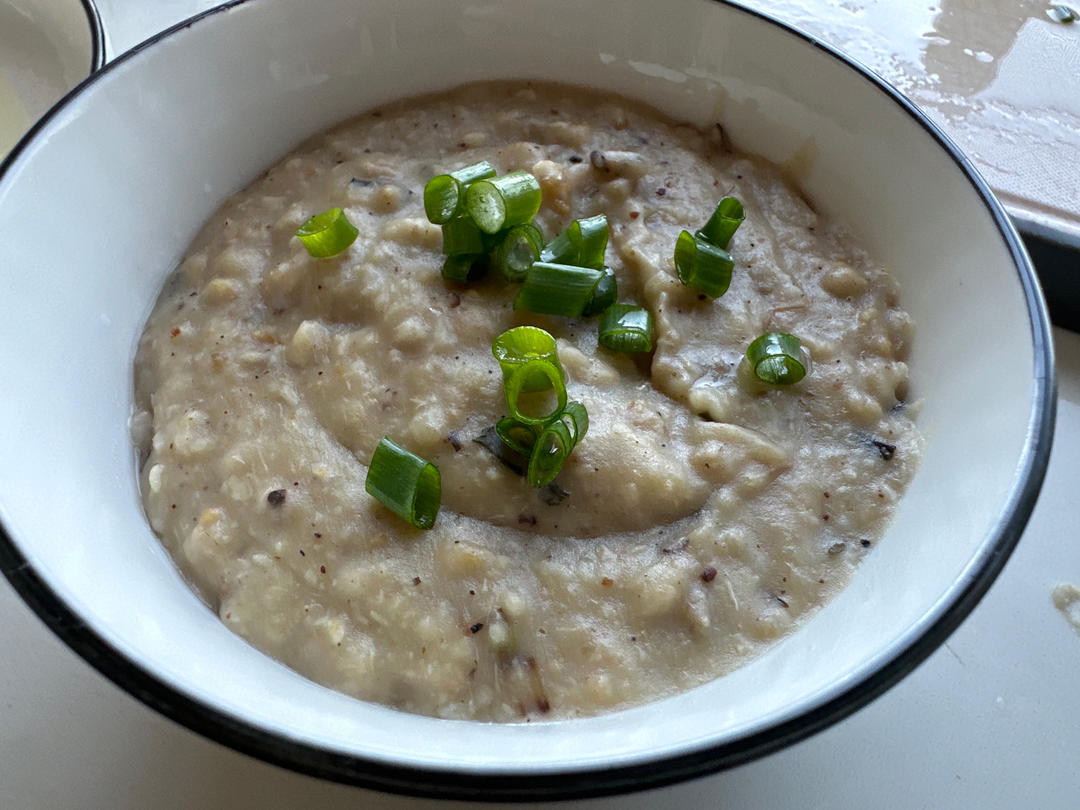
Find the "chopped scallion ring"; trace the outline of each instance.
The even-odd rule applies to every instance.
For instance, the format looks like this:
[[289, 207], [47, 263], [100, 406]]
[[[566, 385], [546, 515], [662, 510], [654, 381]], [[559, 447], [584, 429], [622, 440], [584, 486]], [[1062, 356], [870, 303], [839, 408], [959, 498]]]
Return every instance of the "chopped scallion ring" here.
[[593, 289], [592, 297], [583, 310], [582, 315], [587, 317], [604, 311], [616, 302], [618, 292], [616, 276], [611, 269], [606, 267], [601, 270], [603, 274]]
[[589, 425], [588, 413], [584, 405], [578, 401], [570, 401], [558, 418], [564, 422], [570, 431], [573, 446], [577, 445], [587, 432]]
[[360, 231], [348, 220], [340, 207], [333, 207], [310, 218], [298, 228], [295, 234], [304, 245], [310, 255], [316, 258], [326, 258], [334, 256], [346, 250], [355, 240]]
[[730, 284], [734, 263], [729, 253], [708, 240], [684, 230], [680, 234], [675, 246], [674, 259], [679, 279], [687, 286], [697, 289], [713, 298], [723, 295]]
[[527, 273], [522, 287], [514, 301], [514, 309], [570, 317], [580, 317], [594, 297], [594, 292], [605, 274], [601, 271], [590, 268], [542, 262], [535, 262]]
[[471, 182], [496, 176], [496, 171], [492, 165], [485, 160], [450, 173], [434, 176], [424, 187], [424, 206], [427, 217], [433, 224], [444, 224], [464, 213], [464, 205], [465, 189]]
[[467, 217], [457, 217], [442, 225], [443, 245], [443, 253], [448, 256], [453, 256], [467, 254], [479, 254], [485, 252], [485, 247], [482, 233], [472, 220]]
[[505, 228], [531, 221], [539, 210], [543, 198], [538, 180], [529, 172], [517, 171], [509, 174], [473, 182], [466, 189], [466, 210], [483, 232], [494, 234]]
[[541, 250], [540, 261], [559, 264], [576, 264], [576, 252], [567, 228]]
[[641, 307], [622, 304], [617, 304], [608, 308], [603, 314], [599, 327], [599, 344], [610, 350], [621, 352], [648, 352], [652, 350], [653, 323], [651, 312]]
[[495, 248], [492, 262], [508, 282], [521, 282], [532, 265], [539, 258], [543, 245], [543, 236], [539, 228], [530, 222], [509, 228]]
[[575, 263], [581, 266], [599, 269], [604, 267], [604, 258], [609, 236], [609, 226], [605, 215], [601, 214], [590, 218], [576, 220], [570, 225], [569, 232], [571, 242], [577, 250], [577, 259]]
[[[561, 367], [547, 359], [533, 359], [514, 367], [504, 379], [504, 392], [508, 409], [512, 417], [523, 423], [531, 425], [546, 424], [564, 410], [567, 404], [567, 395], [564, 376]], [[532, 417], [521, 410], [519, 403], [520, 395], [529, 391], [544, 391], [548, 389], [553, 390], [556, 399], [555, 406], [549, 411]], [[548, 384], [542, 388], [538, 387], [537, 381], [541, 374], [547, 379]]]
[[[493, 356], [499, 361], [505, 383], [514, 369], [532, 360], [546, 360], [562, 371], [556, 348], [556, 342], [551, 334], [540, 328], [531, 326], [521, 326], [507, 330], [496, 338], [492, 345]], [[530, 379], [523, 381], [521, 392], [533, 392], [546, 390], [551, 387], [547, 375], [541, 373]]]
[[569, 227], [543, 249], [540, 261], [600, 269], [604, 267], [604, 259], [609, 236], [609, 226], [605, 215], [601, 214], [590, 218], [574, 220]]
[[530, 455], [526, 476], [528, 483], [534, 487], [543, 487], [554, 479], [573, 450], [575, 443], [566, 422], [556, 419], [544, 427], [537, 439]]
[[438, 468], [429, 462], [401, 447], [385, 436], [377, 446], [372, 456], [365, 484], [366, 491], [385, 506], [418, 529], [429, 529], [433, 527], [441, 504], [441, 478]]
[[445, 259], [442, 269], [442, 277], [447, 280], [462, 283], [474, 281], [483, 276], [487, 270], [487, 257], [482, 254], [459, 254], [449, 256]]
[[789, 385], [799, 382], [810, 369], [810, 357], [803, 347], [798, 337], [784, 333], [766, 333], [755, 339], [748, 347], [746, 356], [755, 376], [762, 381], [774, 385]]
[[539, 431], [538, 426], [524, 423], [512, 417], [503, 417], [496, 425], [496, 432], [506, 446], [526, 457], [530, 456]]
[[745, 214], [742, 204], [736, 197], [725, 197], [719, 203], [706, 225], [695, 234], [702, 237], [721, 249], [727, 248], [731, 238], [737, 229], [745, 219]]

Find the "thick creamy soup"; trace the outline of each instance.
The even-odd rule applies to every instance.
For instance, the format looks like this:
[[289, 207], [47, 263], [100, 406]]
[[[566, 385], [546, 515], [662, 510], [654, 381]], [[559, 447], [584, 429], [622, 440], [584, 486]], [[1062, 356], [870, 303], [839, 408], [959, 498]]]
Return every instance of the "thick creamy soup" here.
[[[255, 646], [319, 683], [366, 700], [439, 717], [516, 721], [582, 716], [645, 702], [701, 684], [736, 667], [791, 630], [844, 585], [878, 538], [918, 461], [921, 440], [905, 403], [912, 327], [891, 276], [833, 223], [823, 221], [775, 167], [730, 151], [719, 125], [704, 131], [675, 123], [627, 100], [582, 89], [534, 84], [484, 84], [371, 111], [307, 143], [225, 204], [205, 226], [162, 294], [137, 349], [135, 419], [144, 505], [153, 529], [222, 621]], [[653, 315], [656, 333], [652, 354], [618, 354], [598, 346], [596, 319], [541, 316], [512, 309], [518, 288], [493, 274], [469, 285], [444, 281], [441, 228], [426, 219], [421, 194], [428, 178], [483, 160], [502, 173], [525, 169], [539, 179], [544, 201], [536, 222], [549, 240], [576, 218], [605, 213], [611, 226], [606, 261], [618, 277], [619, 301], [644, 305]], [[535, 489], [478, 440], [508, 411], [492, 339], [521, 323], [543, 327], [556, 337], [570, 397], [586, 405], [591, 425], [551, 487]], [[415, 530], [365, 492], [366, 465], [383, 435], [438, 466], [442, 480], [442, 509], [433, 530]], [[680, 283], [672, 251], [681, 229], [699, 229], [726, 194], [740, 198], [747, 216], [728, 247], [736, 263], [729, 291], [714, 300]], [[756, 380], [744, 359], [749, 342], [768, 331], [796, 334], [812, 357], [812, 371], [795, 386], [771, 386]], [[349, 249], [334, 258], [313, 259], [294, 234], [309, 216], [339, 205], [360, 233]]]

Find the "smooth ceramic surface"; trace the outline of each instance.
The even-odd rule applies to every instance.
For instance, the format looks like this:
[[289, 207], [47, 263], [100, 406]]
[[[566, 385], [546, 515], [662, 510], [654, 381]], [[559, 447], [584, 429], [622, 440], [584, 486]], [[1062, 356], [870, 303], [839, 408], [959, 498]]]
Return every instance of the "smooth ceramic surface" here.
[[[11, 542], [0, 546], [9, 577], [40, 612], [68, 607], [54, 628], [97, 666], [169, 715], [242, 749], [303, 769], [395, 790], [554, 794], [611, 790], [680, 778], [744, 760], [809, 733], [870, 699], [922, 659], [969, 610], [1004, 562], [1033, 503], [1049, 448], [1053, 417], [1052, 359], [1041, 301], [1006, 218], [960, 160], [904, 102], [821, 47], [752, 14], [705, 0], [625, 4], [614, 18], [599, 4], [367, 2], [328, 0], [319, 6], [253, 1], [211, 14], [122, 59], [55, 113], [0, 172], [0, 270], [7, 293], [0, 332], [11, 395], [0, 401], [0, 420], [20, 427], [0, 449], [0, 519]], [[633, 710], [582, 721], [497, 727], [412, 716], [357, 702], [306, 681], [233, 637], [184, 585], [139, 512], [128, 432], [134, 343], [157, 291], [196, 229], [216, 205], [304, 137], [363, 109], [406, 95], [494, 75], [580, 81], [647, 100], [670, 114], [705, 125], [721, 119], [735, 143], [788, 166], [816, 206], [849, 223], [874, 254], [894, 269], [921, 330], [912, 359], [912, 393], [926, 402], [920, 422], [928, 437], [926, 458], [888, 536], [866, 561], [852, 585], [803, 629], [745, 668], [689, 693]], [[57, 211], [80, 211], [56, 228]]]
[[0, 159], [4, 156], [33, 123], [64, 95], [104, 62], [103, 35], [95, 8], [91, 0], [0, 0]]

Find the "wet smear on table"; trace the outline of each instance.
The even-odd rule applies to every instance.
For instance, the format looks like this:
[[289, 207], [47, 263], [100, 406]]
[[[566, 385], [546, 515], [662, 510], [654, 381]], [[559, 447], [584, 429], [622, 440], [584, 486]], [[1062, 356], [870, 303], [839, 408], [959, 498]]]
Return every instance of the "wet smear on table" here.
[[1080, 632], [1080, 591], [1074, 585], [1063, 584], [1056, 587], [1052, 592], [1051, 596], [1055, 606], [1079, 634]]

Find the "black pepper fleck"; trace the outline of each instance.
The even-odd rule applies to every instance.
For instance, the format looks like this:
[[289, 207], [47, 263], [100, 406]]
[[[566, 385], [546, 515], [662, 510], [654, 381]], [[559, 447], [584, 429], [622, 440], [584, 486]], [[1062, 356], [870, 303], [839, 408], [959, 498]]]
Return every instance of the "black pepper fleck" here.
[[870, 442], [878, 451], [883, 460], [889, 460], [894, 456], [896, 449], [895, 445], [880, 441], [875, 439]]
[[479, 623], [472, 624], [469, 629], [472, 634], [476, 634], [484, 627], [483, 623]]
[[271, 490], [267, 495], [267, 500], [270, 505], [275, 507], [280, 506], [285, 502], [287, 491], [284, 489]]

